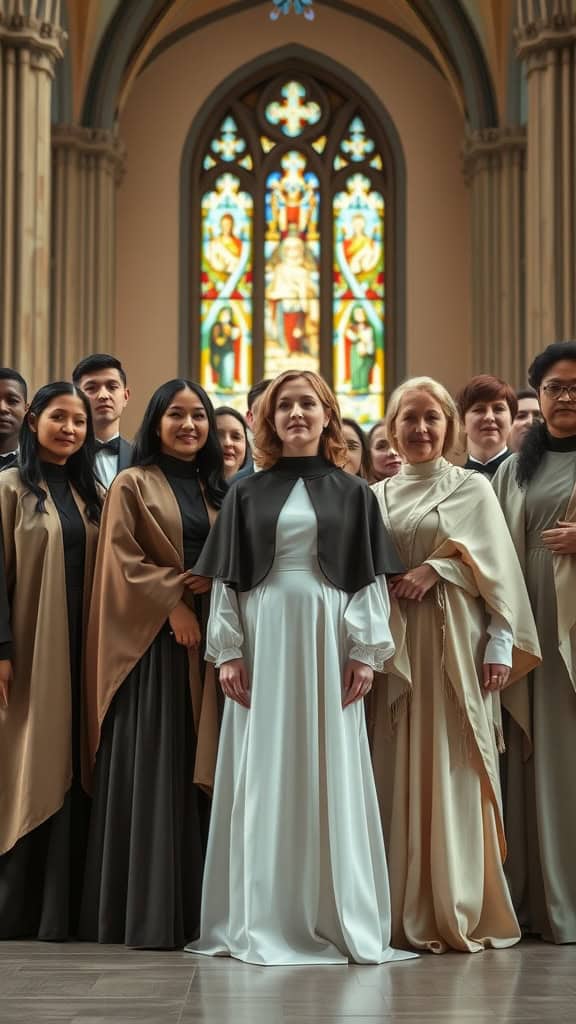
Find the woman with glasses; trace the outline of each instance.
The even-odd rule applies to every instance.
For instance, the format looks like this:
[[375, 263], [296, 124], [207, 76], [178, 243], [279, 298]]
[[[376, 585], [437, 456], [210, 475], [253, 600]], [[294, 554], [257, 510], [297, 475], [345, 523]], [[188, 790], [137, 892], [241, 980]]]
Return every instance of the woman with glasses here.
[[515, 718], [523, 722], [523, 730], [512, 720], [507, 725], [506, 823], [509, 847], [507, 870], [519, 921], [525, 931], [557, 943], [576, 943], [576, 557], [576, 341], [552, 344], [534, 360], [529, 371], [529, 382], [538, 394], [544, 422], [535, 422], [524, 440], [521, 451], [500, 468], [493, 482], [523, 567], [539, 635], [543, 661], [511, 695], [520, 703]]

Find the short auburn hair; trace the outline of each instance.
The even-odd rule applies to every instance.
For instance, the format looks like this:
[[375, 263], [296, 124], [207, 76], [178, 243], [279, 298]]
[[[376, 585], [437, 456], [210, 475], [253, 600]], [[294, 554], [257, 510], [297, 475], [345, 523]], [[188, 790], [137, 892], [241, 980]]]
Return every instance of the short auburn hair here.
[[424, 375], [406, 380], [394, 390], [389, 400], [385, 420], [387, 437], [390, 444], [396, 449], [397, 443], [395, 429], [395, 423], [403, 400], [408, 393], [415, 391], [423, 391], [430, 395], [438, 404], [444, 413], [447, 423], [446, 435], [442, 451], [443, 455], [455, 448], [459, 434], [459, 426], [458, 411], [454, 401], [444, 386], [432, 378]]
[[319, 454], [337, 466], [342, 468], [347, 461], [348, 449], [342, 430], [342, 423], [340, 411], [335, 395], [320, 375], [308, 370], [290, 370], [281, 374], [270, 383], [258, 404], [254, 426], [254, 457], [259, 469], [270, 469], [282, 455], [282, 443], [274, 428], [274, 418], [278, 396], [283, 386], [301, 378], [308, 382], [329, 415], [329, 421], [320, 439]]
[[462, 422], [468, 410], [477, 402], [492, 402], [498, 400], [504, 400], [508, 406], [513, 420], [518, 412], [518, 400], [514, 389], [503, 379], [487, 374], [474, 376], [456, 396], [456, 402]]

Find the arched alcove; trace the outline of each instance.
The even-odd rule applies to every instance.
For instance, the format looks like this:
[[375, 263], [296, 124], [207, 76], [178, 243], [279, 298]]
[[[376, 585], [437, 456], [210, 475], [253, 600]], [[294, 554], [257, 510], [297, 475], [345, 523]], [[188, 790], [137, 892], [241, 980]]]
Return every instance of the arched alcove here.
[[[381, 398], [405, 372], [405, 163], [399, 135], [385, 107], [355, 75], [323, 55], [292, 44], [261, 56], [225, 79], [200, 109], [188, 133], [181, 164], [180, 329], [180, 369], [201, 380], [219, 401], [235, 401], [243, 409], [246, 389], [255, 381], [289, 367], [291, 358], [320, 372], [334, 384], [346, 413], [368, 423], [382, 414]], [[303, 110], [316, 109], [313, 124], [288, 131], [265, 120], [266, 103], [287, 87], [281, 83], [301, 84]], [[233, 369], [219, 375], [210, 356], [223, 366], [223, 356]], [[223, 144], [218, 135], [224, 128], [228, 141], [226, 156], [218, 156]], [[295, 263], [284, 263], [283, 252], [290, 246]], [[273, 297], [284, 288], [293, 296], [287, 301]], [[282, 189], [292, 188], [291, 206], [283, 200]], [[296, 298], [303, 286], [309, 287], [309, 301]], [[219, 234], [218, 221], [226, 220], [227, 240]], [[282, 207], [275, 221], [270, 204]]]

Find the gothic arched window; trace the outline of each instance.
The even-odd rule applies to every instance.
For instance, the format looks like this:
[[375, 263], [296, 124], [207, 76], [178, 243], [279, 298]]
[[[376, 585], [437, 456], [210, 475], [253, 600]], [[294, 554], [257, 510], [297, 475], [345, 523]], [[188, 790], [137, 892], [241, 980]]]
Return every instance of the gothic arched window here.
[[261, 83], [222, 105], [211, 126], [196, 143], [192, 167], [191, 308], [189, 312], [191, 357], [189, 364], [216, 404], [227, 404], [245, 410], [247, 389], [256, 381], [294, 367], [320, 371], [337, 393], [343, 414], [369, 425], [383, 414], [389, 315], [385, 270], [389, 287], [390, 192], [385, 145], [372, 114], [360, 102], [333, 85], [291, 70]]

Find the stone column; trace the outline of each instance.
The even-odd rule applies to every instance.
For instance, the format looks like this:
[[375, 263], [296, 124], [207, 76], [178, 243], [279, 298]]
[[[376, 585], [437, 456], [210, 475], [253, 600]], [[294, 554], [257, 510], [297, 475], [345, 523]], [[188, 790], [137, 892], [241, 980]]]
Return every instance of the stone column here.
[[523, 288], [525, 137], [522, 128], [492, 128], [470, 134], [464, 146], [464, 172], [471, 189], [472, 225], [472, 301], [473, 373], [492, 373], [502, 377], [516, 387], [524, 382], [526, 360], [524, 343]]
[[0, 151], [2, 160], [0, 178], [0, 362], [17, 368], [34, 388], [47, 381], [49, 374], [48, 333], [49, 329], [51, 152], [50, 147], [51, 100], [55, 63], [62, 57], [65, 34], [60, 27], [60, 0], [0, 0]]
[[525, 62], [528, 100], [526, 201], [526, 333], [528, 356], [533, 356], [551, 342], [576, 337], [576, 202], [576, 0], [518, 0], [517, 33], [518, 56]]
[[113, 352], [114, 348], [115, 246], [116, 187], [121, 178], [124, 160], [123, 150], [117, 138], [110, 132], [60, 124], [54, 128], [52, 136], [53, 166], [52, 314], [51, 319], [51, 373], [53, 377], [69, 377], [73, 366], [83, 356], [95, 351]]

